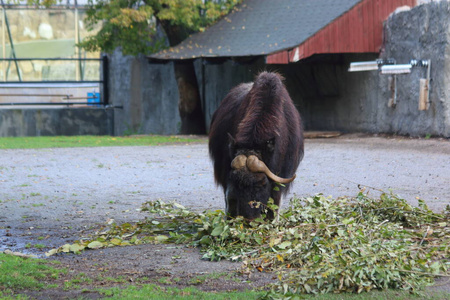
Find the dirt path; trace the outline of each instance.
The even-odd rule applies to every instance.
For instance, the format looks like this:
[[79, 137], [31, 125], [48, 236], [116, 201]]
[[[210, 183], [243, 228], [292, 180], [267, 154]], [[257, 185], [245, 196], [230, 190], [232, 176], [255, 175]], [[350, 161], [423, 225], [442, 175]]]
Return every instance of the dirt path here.
[[[160, 198], [167, 201], [174, 200], [186, 206], [200, 210], [209, 209], [224, 209], [223, 194], [214, 184], [206, 143], [200, 144], [145, 147], [76, 148], [32, 150], [0, 150], [0, 251], [7, 249], [36, 254], [43, 257], [43, 251], [74, 241], [113, 220], [119, 223], [130, 222], [145, 218], [146, 214], [138, 211], [142, 203]], [[391, 190], [416, 205], [418, 197], [423, 198], [434, 211], [442, 211], [450, 202], [450, 141], [433, 139], [427, 140], [346, 135], [338, 138], [307, 140], [304, 160], [300, 166], [295, 184], [289, 197], [295, 194], [300, 197], [321, 193], [335, 196], [355, 196], [359, 190], [358, 185], [373, 187], [385, 191]], [[247, 275], [236, 278], [197, 279], [211, 272], [228, 274], [232, 270], [239, 268], [239, 264], [227, 262], [213, 263], [201, 261], [199, 252], [195, 249], [162, 245], [144, 245], [136, 247], [115, 248], [98, 251], [88, 251], [80, 255], [67, 255], [55, 257], [71, 270], [82, 270], [123, 275], [126, 280], [134, 281], [140, 278], [146, 278], [150, 281], [166, 276], [183, 283], [199, 280], [203, 289], [217, 289], [217, 279], [226, 287], [240, 289], [254, 286], [263, 286], [271, 279], [269, 275], [260, 275], [249, 282]], [[42, 250], [27, 245], [45, 245]]]

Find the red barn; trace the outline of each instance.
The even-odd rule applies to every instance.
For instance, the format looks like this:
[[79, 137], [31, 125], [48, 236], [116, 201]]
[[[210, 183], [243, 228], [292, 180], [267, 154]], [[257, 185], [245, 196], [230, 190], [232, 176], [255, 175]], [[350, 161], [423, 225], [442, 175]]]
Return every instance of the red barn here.
[[[449, 136], [450, 124], [445, 112], [450, 110], [450, 104], [444, 99], [446, 82], [442, 74], [446, 74], [444, 58], [449, 56], [446, 46], [450, 32], [448, 11], [450, 4], [446, 1], [434, 2], [415, 0], [245, 0], [219, 22], [204, 31], [193, 35], [178, 45], [150, 56], [150, 61], [194, 61], [202, 100], [202, 107], [207, 126], [213, 113], [230, 88], [238, 83], [252, 80], [255, 74], [262, 70], [274, 70], [283, 74], [290, 94], [301, 113], [307, 130], [335, 130], [353, 132], [382, 132], [417, 135], [431, 134]], [[407, 75], [380, 75], [377, 71], [348, 73], [350, 62], [373, 61], [379, 58], [394, 58], [398, 64], [406, 64], [415, 59], [425, 59], [431, 61], [431, 81], [428, 111], [419, 111], [417, 103], [419, 96], [419, 80], [427, 76], [424, 68], [416, 68]], [[388, 105], [393, 98], [398, 105]], [[417, 2], [427, 4], [417, 6]]]
[[405, 5], [410, 6], [416, 6], [416, 0], [246, 0], [220, 21], [203, 32], [195, 34], [178, 45], [174, 47], [151, 56], [152, 59], [169, 60], [179, 60], [201, 58], [235, 58], [255, 56], [266, 56], [266, 64], [284, 64], [298, 61], [316, 54], [345, 53], [378, 53], [382, 44], [383, 21], [397, 8]]

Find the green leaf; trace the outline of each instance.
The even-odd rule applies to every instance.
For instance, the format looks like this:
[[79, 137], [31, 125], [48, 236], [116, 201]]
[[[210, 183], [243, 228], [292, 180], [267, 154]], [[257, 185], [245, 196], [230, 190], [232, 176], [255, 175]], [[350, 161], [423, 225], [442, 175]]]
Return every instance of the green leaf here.
[[155, 240], [158, 242], [162, 243], [168, 240], [170, 238], [164, 235], [159, 235], [155, 237]]
[[293, 244], [289, 241], [285, 241], [280, 244], [276, 246], [281, 249], [285, 249]]
[[342, 220], [342, 222], [345, 226], [346, 225], [353, 223], [355, 221], [351, 218], [347, 219]]
[[57, 253], [58, 253], [58, 249], [52, 249], [50, 250], [44, 254], [48, 257], [51, 256]]
[[85, 246], [78, 244], [74, 244], [70, 245], [70, 249], [69, 247], [70, 252], [77, 253], [85, 249]]
[[96, 241], [92, 241], [94, 242], [90, 242], [87, 246], [87, 248], [92, 249], [98, 249], [104, 247], [104, 244], [102, 242]]
[[114, 238], [110, 240], [110, 243], [117, 246], [117, 245], [121, 245], [122, 241], [123, 240], [116, 238]]
[[224, 229], [224, 225], [222, 224], [219, 225], [213, 229], [212, 233], [211, 231], [211, 236], [218, 236], [223, 233]]
[[210, 245], [212, 242], [209, 236], [204, 236], [200, 239], [199, 243], [202, 245]]
[[67, 253], [71, 251], [70, 250], [71, 245], [70, 244], [66, 244], [61, 247], [61, 252]]

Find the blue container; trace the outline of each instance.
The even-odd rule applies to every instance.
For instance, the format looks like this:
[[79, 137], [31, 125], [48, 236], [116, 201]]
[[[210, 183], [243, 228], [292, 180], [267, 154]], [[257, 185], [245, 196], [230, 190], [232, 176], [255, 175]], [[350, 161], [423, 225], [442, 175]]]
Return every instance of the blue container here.
[[98, 106], [101, 106], [95, 103], [100, 103], [100, 93], [94, 92], [90, 92], [92, 93], [87, 93], [88, 101], [89, 105], [100, 107]]

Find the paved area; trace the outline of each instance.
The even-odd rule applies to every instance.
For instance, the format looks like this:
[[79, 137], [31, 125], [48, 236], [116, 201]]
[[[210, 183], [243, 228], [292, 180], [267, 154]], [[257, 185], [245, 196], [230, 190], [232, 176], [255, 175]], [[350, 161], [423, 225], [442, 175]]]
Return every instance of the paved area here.
[[[44, 234], [52, 236], [52, 231], [67, 230], [67, 234], [58, 235], [63, 240], [53, 240], [55, 246], [94, 225], [114, 220], [118, 222], [133, 221], [145, 217], [139, 210], [141, 204], [149, 200], [162, 199], [167, 201], [174, 200], [186, 206], [198, 209], [224, 209], [223, 191], [215, 186], [206, 142], [201, 144], [137, 147], [75, 148], [30, 150], [0, 150], [0, 236], [6, 231], [24, 231], [31, 235]], [[418, 198], [424, 199], [433, 210], [442, 211], [450, 202], [450, 141], [443, 139], [418, 139], [375, 137], [345, 135], [337, 138], [325, 139], [307, 139], [305, 149], [305, 157], [298, 170], [295, 183], [288, 198], [294, 196], [303, 197], [319, 193], [335, 196], [355, 196], [361, 186], [373, 187], [369, 194], [376, 195], [380, 190], [387, 191], [391, 190], [416, 205]], [[0, 243], [0, 249], [14, 245], [20, 250], [21, 243], [7, 245]]]

